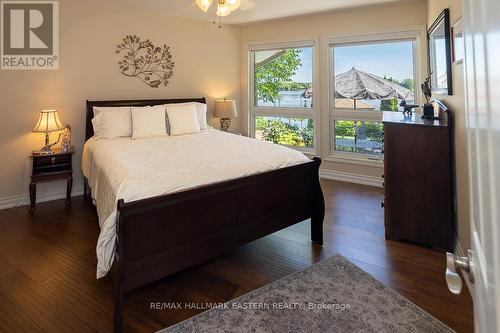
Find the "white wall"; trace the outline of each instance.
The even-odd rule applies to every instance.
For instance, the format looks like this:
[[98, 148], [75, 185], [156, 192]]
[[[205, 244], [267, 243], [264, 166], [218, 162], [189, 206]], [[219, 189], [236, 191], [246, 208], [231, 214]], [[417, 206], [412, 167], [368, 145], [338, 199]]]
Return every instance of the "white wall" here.
[[[469, 191], [469, 179], [467, 157], [467, 144], [465, 118], [464, 70], [462, 63], [452, 65], [453, 96], [433, 96], [433, 98], [438, 98], [444, 101], [453, 113], [455, 121], [455, 139], [457, 198], [458, 238], [461, 248], [466, 251], [470, 246]], [[449, 8], [450, 12], [450, 24], [453, 24], [456, 20], [462, 16], [462, 4], [461, 0], [429, 0], [428, 7], [428, 25], [431, 25], [444, 8]]]
[[[60, 2], [60, 69], [56, 71], [0, 71], [0, 208], [26, 202], [30, 163], [27, 158], [31, 151], [43, 147], [43, 135], [31, 133], [39, 111], [48, 108], [58, 109], [63, 123], [71, 125], [73, 130], [72, 137], [76, 152], [74, 157], [75, 183], [75, 193], [82, 187], [80, 164], [85, 126], [85, 99], [123, 99], [144, 98], [207, 97], [211, 115], [214, 98], [227, 97], [239, 99], [240, 67], [239, 28], [228, 26], [218, 29], [212, 23], [171, 17], [166, 13], [144, 10], [139, 7], [128, 7], [121, 0], [91, 1], [66, 0]], [[127, 34], [136, 34], [141, 37], [148, 38], [154, 43], [170, 45], [175, 63], [174, 76], [169, 87], [151, 88], [138, 79], [126, 77], [120, 74], [117, 63], [121, 58], [114, 53], [115, 45]], [[39, 196], [48, 198], [64, 193], [64, 185], [53, 183], [39, 186]], [[211, 125], [218, 126], [218, 121], [212, 118]], [[233, 130], [237, 130], [238, 122], [235, 122]]]
[[[362, 34], [366, 34], [419, 28], [423, 35], [420, 56], [423, 61], [420, 76], [424, 78], [427, 71], [425, 59], [426, 55], [425, 27], [427, 23], [427, 1], [412, 1], [396, 4], [382, 5], [356, 8], [336, 11], [315, 15], [297, 17], [266, 22], [260, 22], [242, 26], [241, 34], [242, 46], [242, 89], [241, 93], [242, 99], [241, 106], [245, 113], [248, 106], [247, 85], [246, 44], [262, 41], [305, 39], [315, 38], [320, 41], [319, 55], [320, 71], [320, 85], [319, 89], [321, 105], [321, 131], [326, 132], [324, 126], [328, 127], [329, 115], [325, 73], [327, 66], [327, 41], [328, 37]], [[383, 171], [381, 163], [378, 167], [341, 162], [327, 161], [325, 158], [329, 149], [329, 140], [322, 134], [322, 140], [320, 149], [323, 160], [322, 169], [341, 175], [346, 173], [360, 176], [365, 181], [379, 179]], [[243, 130], [247, 130], [248, 120], [242, 117], [240, 126]], [[319, 90], [315, 88], [315, 92]]]

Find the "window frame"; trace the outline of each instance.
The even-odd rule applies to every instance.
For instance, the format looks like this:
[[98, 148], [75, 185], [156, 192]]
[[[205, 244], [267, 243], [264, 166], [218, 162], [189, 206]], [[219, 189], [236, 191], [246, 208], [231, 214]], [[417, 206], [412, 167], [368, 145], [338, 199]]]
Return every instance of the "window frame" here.
[[[314, 138], [312, 147], [304, 147], [285, 145], [287, 147], [298, 150], [308, 155], [317, 155], [321, 151], [320, 130], [320, 100], [319, 67], [319, 38], [308, 38], [285, 41], [258, 42], [252, 43], [247, 45], [248, 76], [248, 93], [247, 97], [248, 117], [248, 133], [250, 137], [255, 138], [255, 116], [305, 118], [313, 119], [314, 129]], [[303, 48], [308, 48], [312, 48], [312, 89], [314, 93], [313, 100], [313, 108], [308, 108], [268, 107], [255, 105], [255, 57], [254, 52], [258, 51], [282, 49]]]
[[343, 36], [330, 37], [326, 39], [326, 57], [327, 63], [326, 67], [327, 75], [326, 81], [327, 104], [326, 108], [327, 112], [327, 124], [324, 128], [325, 134], [325, 160], [335, 162], [342, 162], [381, 167], [383, 164], [383, 155], [377, 156], [361, 153], [334, 151], [335, 137], [334, 120], [340, 120], [368, 121], [375, 122], [382, 122], [382, 111], [359, 110], [336, 108], [334, 104], [335, 100], [333, 92], [335, 85], [334, 56], [334, 47], [341, 46], [375, 44], [392, 42], [413, 41], [413, 76], [415, 84], [415, 103], [419, 104], [421, 100], [421, 93], [417, 83], [421, 81], [422, 65], [421, 50], [422, 30], [420, 28], [411, 30]]

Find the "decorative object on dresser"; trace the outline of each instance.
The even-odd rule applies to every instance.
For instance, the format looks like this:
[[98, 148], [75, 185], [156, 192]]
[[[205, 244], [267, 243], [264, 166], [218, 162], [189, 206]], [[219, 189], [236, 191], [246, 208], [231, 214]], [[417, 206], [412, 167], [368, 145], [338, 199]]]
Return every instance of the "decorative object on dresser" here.
[[70, 152], [71, 148], [71, 128], [68, 124], [63, 130], [61, 137], [61, 148], [62, 152]]
[[419, 107], [419, 105], [411, 104], [407, 104], [406, 100], [402, 100], [399, 105], [402, 107], [403, 107], [403, 115], [409, 117], [411, 117], [413, 113], [413, 109]]
[[39, 115], [39, 118], [32, 131], [36, 133], [45, 133], [45, 146], [39, 150], [39, 154], [53, 154], [51, 147], [58, 143], [61, 136], [60, 133], [57, 141], [49, 144], [49, 133], [62, 130], [64, 126], [59, 118], [58, 112], [55, 110], [42, 110]]
[[454, 165], [452, 160], [450, 116], [446, 107], [440, 101], [435, 101], [436, 108], [440, 108], [440, 116], [438, 120], [426, 120], [415, 114], [412, 118], [404, 117], [399, 113], [383, 111], [384, 133], [384, 170], [385, 198], [382, 204], [384, 208], [386, 238], [393, 240], [405, 240], [443, 250], [452, 251], [455, 228], [454, 214], [453, 210], [454, 194], [452, 178], [454, 174]]
[[433, 93], [452, 95], [452, 78], [451, 65], [452, 61], [451, 56], [451, 37], [450, 28], [449, 9], [444, 9], [436, 19], [427, 31], [428, 47], [429, 72], [431, 76], [431, 87]]
[[220, 118], [221, 130], [228, 132], [231, 124], [231, 118], [237, 117], [236, 104], [234, 100], [224, 98], [223, 100], [216, 100], [215, 105], [214, 117]]
[[167, 87], [174, 73], [173, 71], [175, 64], [172, 59], [172, 55], [169, 47], [165, 44], [160, 47], [156, 47], [149, 39], [141, 40], [137, 35], [126, 35], [123, 39], [117, 46], [116, 54], [123, 53], [123, 58], [118, 63], [121, 73], [126, 76], [139, 78], [152, 88], [157, 88], [162, 84]]
[[432, 73], [430, 74], [429, 74], [425, 80], [421, 85], [422, 92], [426, 100], [427, 101], [423, 104], [423, 108], [422, 118], [427, 119], [434, 119], [434, 106], [430, 101], [431, 96], [432, 98], [431, 83], [431, 77]]
[[69, 151], [65, 152], [58, 148], [54, 149], [50, 155], [38, 152], [39, 151], [33, 151], [30, 157], [32, 160], [32, 173], [29, 188], [30, 200], [31, 202], [30, 213], [34, 212], [36, 201], [36, 184], [40, 182], [44, 182], [56, 180], [61, 180], [65, 179], [67, 182], [66, 205], [70, 205], [72, 185], [73, 181], [72, 172], [72, 156], [74, 152], [73, 147], [70, 147]]

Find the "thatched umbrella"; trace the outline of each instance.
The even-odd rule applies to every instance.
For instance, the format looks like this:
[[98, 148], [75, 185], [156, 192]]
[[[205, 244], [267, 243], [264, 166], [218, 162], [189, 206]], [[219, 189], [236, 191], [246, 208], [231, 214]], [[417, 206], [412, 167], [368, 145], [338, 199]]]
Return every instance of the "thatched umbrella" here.
[[[344, 73], [335, 76], [335, 98], [344, 98], [356, 100], [369, 99], [390, 99], [395, 98], [407, 100], [413, 100], [414, 96], [413, 92], [406, 88], [398, 84], [370, 73], [367, 73], [354, 68]], [[354, 101], [354, 108], [356, 108], [356, 104]]]

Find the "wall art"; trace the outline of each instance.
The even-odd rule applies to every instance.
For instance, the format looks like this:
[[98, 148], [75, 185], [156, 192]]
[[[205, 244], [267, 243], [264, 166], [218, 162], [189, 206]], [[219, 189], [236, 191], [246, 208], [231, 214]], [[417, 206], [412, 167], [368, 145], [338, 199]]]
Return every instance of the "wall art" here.
[[123, 55], [123, 59], [119, 61], [119, 68], [122, 74], [129, 77], [135, 77], [140, 79], [152, 88], [158, 88], [160, 85], [167, 86], [174, 74], [174, 68], [175, 64], [173, 61], [170, 49], [166, 44], [161, 47], [156, 47], [149, 39], [141, 40], [137, 35], [127, 35], [117, 46], [115, 53]]

